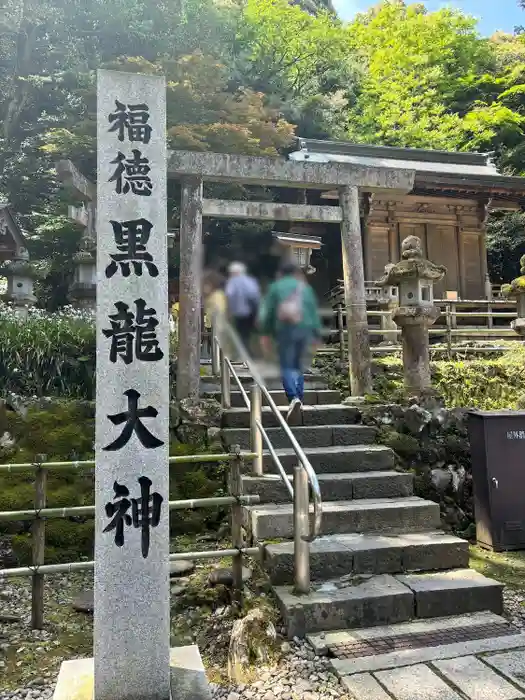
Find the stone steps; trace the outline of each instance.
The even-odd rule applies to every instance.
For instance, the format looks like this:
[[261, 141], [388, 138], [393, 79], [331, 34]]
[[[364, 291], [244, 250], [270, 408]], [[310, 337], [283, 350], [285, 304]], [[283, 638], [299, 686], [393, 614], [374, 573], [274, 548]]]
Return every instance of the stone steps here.
[[[303, 448], [370, 444], [374, 442], [377, 432], [373, 427], [358, 425], [330, 425], [328, 426], [302, 426], [292, 428], [292, 431], [299, 443]], [[248, 450], [250, 442], [250, 430], [246, 428], [225, 428], [222, 432], [223, 439], [228, 446], [240, 445], [241, 449]], [[290, 447], [290, 440], [282, 428], [268, 428], [267, 432], [273, 447], [278, 449]]]
[[[393, 533], [430, 531], [439, 528], [440, 522], [439, 505], [414, 496], [405, 498], [367, 499], [323, 503], [322, 535], [343, 534], [370, 532], [382, 532]], [[293, 504], [288, 503], [248, 506], [243, 508], [245, 525], [253, 540], [260, 542], [267, 540], [293, 538]]]
[[[322, 391], [328, 389], [327, 383], [318, 376], [311, 374], [305, 374], [305, 390], [310, 391]], [[200, 386], [201, 384], [201, 393], [213, 393], [220, 392], [220, 382], [218, 378], [214, 377], [201, 377]], [[271, 391], [282, 391], [282, 381], [280, 377], [276, 376], [264, 378], [265, 386]], [[253, 379], [245, 374], [238, 377], [246, 390], [253, 383]], [[233, 378], [231, 384], [232, 392], [237, 386]]]
[[[413, 475], [409, 473], [404, 473], [392, 471], [365, 472], [338, 474], [318, 474], [323, 502], [362, 499], [393, 498], [413, 495]], [[290, 496], [280, 474], [272, 474], [261, 477], [255, 477], [246, 475], [242, 477], [243, 493], [250, 495], [260, 495], [260, 503], [290, 503]]]
[[[303, 445], [304, 451], [317, 475], [328, 473], [360, 473], [384, 470], [392, 470], [394, 463], [394, 452], [388, 447], [377, 445], [344, 445], [308, 448]], [[289, 473], [293, 473], [293, 468], [297, 463], [297, 458], [292, 448], [283, 448], [275, 450], [285, 470]], [[264, 456], [264, 466], [265, 472], [276, 473], [277, 471], [270, 455], [266, 452]]]
[[[321, 426], [355, 424], [360, 419], [360, 413], [355, 407], [338, 404], [333, 405], [305, 406], [294, 423], [294, 427], [305, 426]], [[223, 415], [223, 428], [248, 428], [250, 424], [250, 411], [246, 408], [232, 408], [225, 411]], [[264, 427], [276, 427], [280, 425], [277, 418], [269, 407], [262, 407], [262, 421]], [[285, 418], [289, 406], [279, 406], [280, 413]]]
[[[387, 573], [402, 573], [410, 571], [427, 571], [468, 567], [469, 557], [468, 542], [439, 531], [395, 535], [359, 534], [333, 535], [318, 538], [311, 545], [310, 572], [312, 581], [320, 581], [338, 577]], [[288, 541], [277, 544], [267, 544], [264, 551], [264, 567], [274, 585], [292, 585], [294, 580], [293, 542]]]
[[488, 610], [498, 614], [502, 613], [502, 584], [468, 569], [455, 570], [428, 574], [358, 576], [350, 581], [335, 580], [312, 586], [309, 595], [295, 595], [291, 586], [274, 586], [274, 591], [290, 637], [303, 637], [310, 633], [388, 625], [420, 618], [442, 616], [444, 610], [449, 616]]
[[[340, 392], [327, 389], [319, 390], [306, 390], [304, 396], [304, 406], [310, 405], [315, 406], [330, 404], [339, 404], [341, 399]], [[288, 400], [283, 390], [273, 390], [269, 392], [276, 405], [281, 406], [288, 406]], [[240, 391], [234, 391], [232, 386], [231, 397], [231, 404], [233, 408], [245, 408], [245, 404], [243, 396]], [[206, 393], [205, 398], [211, 398], [221, 402], [221, 395], [220, 391]], [[263, 406], [266, 402], [264, 396], [263, 398]]]

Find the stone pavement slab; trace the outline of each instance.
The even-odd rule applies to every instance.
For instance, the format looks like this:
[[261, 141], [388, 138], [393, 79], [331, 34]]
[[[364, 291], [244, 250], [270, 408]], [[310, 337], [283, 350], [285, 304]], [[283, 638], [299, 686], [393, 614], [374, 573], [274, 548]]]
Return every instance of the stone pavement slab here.
[[371, 674], [365, 673], [343, 678], [342, 683], [345, 689], [349, 691], [356, 698], [365, 700], [392, 700], [391, 696], [387, 694], [377, 681]]
[[426, 665], [417, 665], [406, 668], [400, 668], [376, 673], [376, 677], [397, 700], [462, 700], [461, 696]]
[[434, 666], [450, 681], [472, 700], [519, 700], [525, 697], [520, 691], [474, 656], [467, 656], [459, 658], [435, 662]]
[[520, 649], [520, 653], [525, 656], [525, 634], [511, 635], [431, 647], [403, 650], [372, 656], [353, 659], [333, 659], [332, 664], [335, 671], [339, 676], [343, 676], [366, 672], [373, 672], [386, 669], [394, 669], [400, 667], [426, 663], [432, 661], [472, 655], [493, 651]]
[[453, 630], [457, 628], [471, 628], [484, 627], [488, 625], [499, 625], [508, 623], [506, 619], [488, 611], [482, 611], [463, 615], [423, 620], [418, 620], [383, 626], [378, 626], [365, 629], [339, 630], [307, 635], [307, 639], [318, 655], [327, 654], [328, 647], [343, 644], [349, 644], [355, 641], [380, 639], [384, 637], [403, 635], [411, 636], [426, 633], [432, 633], [444, 630]]
[[508, 651], [496, 654], [483, 656], [483, 661], [491, 666], [501, 673], [508, 677], [521, 687], [525, 689], [525, 650], [517, 650], [515, 651]]

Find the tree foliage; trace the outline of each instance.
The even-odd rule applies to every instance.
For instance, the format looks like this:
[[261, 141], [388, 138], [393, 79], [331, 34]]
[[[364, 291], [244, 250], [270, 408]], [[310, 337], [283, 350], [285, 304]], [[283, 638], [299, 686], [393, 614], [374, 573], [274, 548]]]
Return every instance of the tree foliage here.
[[[39, 290], [53, 308], [65, 302], [73, 254], [81, 232], [66, 218], [66, 196], [56, 179], [54, 161], [67, 156], [89, 177], [95, 177], [96, 128], [95, 70], [100, 67], [165, 74], [167, 81], [167, 134], [170, 148], [276, 155], [288, 148], [294, 135], [413, 147], [494, 151], [500, 167], [508, 173], [525, 173], [525, 34], [497, 34], [490, 38], [480, 37], [475, 20], [458, 10], [442, 9], [430, 13], [422, 3], [383, 0], [345, 26], [335, 15], [331, 0], [172, 0], [168, 3], [154, 3], [150, 0], [4, 0], [0, 28], [0, 195], [19, 212], [34, 258], [41, 259], [47, 275]], [[516, 216], [496, 219], [488, 243], [502, 275], [509, 268], [501, 262], [516, 234]], [[211, 228], [227, 249], [239, 252], [245, 230], [258, 231], [258, 227], [220, 222]], [[178, 189], [170, 184], [171, 225], [177, 224]], [[237, 186], [235, 196], [245, 198], [253, 195]]]

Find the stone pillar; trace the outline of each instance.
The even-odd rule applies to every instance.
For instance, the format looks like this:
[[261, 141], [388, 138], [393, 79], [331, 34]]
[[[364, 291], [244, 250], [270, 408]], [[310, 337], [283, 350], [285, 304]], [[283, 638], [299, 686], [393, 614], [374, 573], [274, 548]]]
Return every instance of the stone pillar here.
[[201, 319], [201, 291], [203, 254], [202, 239], [202, 211], [203, 189], [202, 180], [197, 178], [186, 178], [182, 181], [180, 235], [180, 284], [179, 288], [180, 304], [176, 390], [177, 399], [189, 398], [197, 401], [199, 395], [200, 379]]
[[402, 330], [402, 353], [404, 376], [404, 384], [407, 391], [416, 394], [429, 390], [431, 386], [431, 378], [429, 358], [429, 326], [433, 324], [439, 315], [439, 310], [434, 307], [427, 309], [414, 309], [407, 307], [401, 307], [394, 312], [394, 321]]
[[339, 190], [339, 201], [342, 212], [341, 232], [345, 301], [347, 320], [349, 368], [351, 391], [352, 396], [361, 396], [371, 393], [372, 389], [371, 370], [371, 358], [368, 325], [366, 309], [364, 268], [359, 205], [359, 196], [357, 187], [344, 187]]
[[423, 258], [420, 238], [409, 236], [402, 243], [402, 258], [400, 262], [388, 265], [385, 269], [385, 276], [377, 283], [382, 286], [395, 285], [399, 286], [399, 307], [394, 311], [393, 320], [401, 329], [405, 389], [411, 393], [421, 393], [431, 389], [431, 379], [429, 357], [429, 326], [433, 324], [439, 315], [439, 310], [433, 304], [433, 283], [443, 278], [446, 273], [446, 268], [438, 266]]
[[[170, 700], [169, 489], [169, 381], [167, 239], [165, 82], [163, 77], [99, 70], [97, 90], [97, 343], [95, 529], [94, 700]], [[121, 343], [122, 332], [132, 336], [132, 343]], [[122, 163], [139, 163], [128, 172]], [[147, 338], [139, 333], [147, 327]]]

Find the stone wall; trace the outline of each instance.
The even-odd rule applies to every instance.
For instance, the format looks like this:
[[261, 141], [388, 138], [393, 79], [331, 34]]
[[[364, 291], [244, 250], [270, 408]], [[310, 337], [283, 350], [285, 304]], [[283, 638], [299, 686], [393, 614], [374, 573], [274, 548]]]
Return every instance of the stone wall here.
[[397, 469], [414, 471], [415, 477], [415, 491], [417, 495], [440, 503], [443, 524], [466, 538], [474, 535], [474, 519], [470, 449], [467, 426], [467, 409], [447, 409], [440, 400], [433, 398], [416, 399], [403, 404], [371, 404], [360, 407], [363, 423], [378, 427], [378, 441], [390, 447], [396, 454]]

